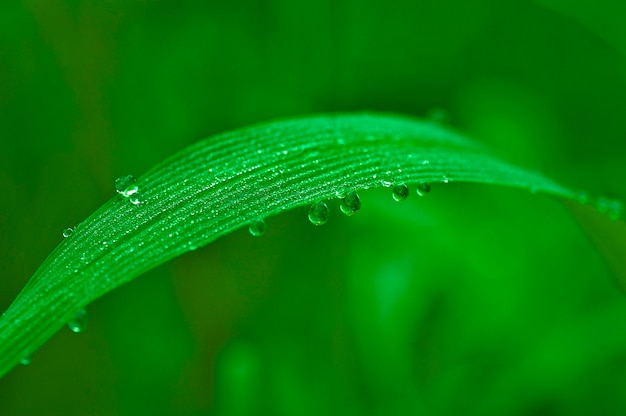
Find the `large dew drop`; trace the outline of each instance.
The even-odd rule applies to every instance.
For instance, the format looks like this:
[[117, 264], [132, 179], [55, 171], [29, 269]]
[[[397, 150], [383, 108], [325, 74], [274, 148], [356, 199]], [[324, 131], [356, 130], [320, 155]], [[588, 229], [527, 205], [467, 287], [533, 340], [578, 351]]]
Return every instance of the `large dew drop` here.
[[343, 213], [348, 216], [352, 216], [353, 215], [360, 210], [361, 206], [361, 202], [358, 193], [353, 191], [348, 193], [345, 197], [341, 198], [340, 208]]
[[263, 219], [259, 219], [254, 221], [249, 225], [249, 231], [251, 235], [256, 237], [261, 236], [266, 232], [267, 226], [264, 220]]
[[326, 223], [328, 219], [329, 209], [327, 205], [324, 201], [320, 201], [313, 204], [309, 207], [308, 217], [311, 223], [317, 226], [322, 225]]
[[136, 194], [138, 191], [137, 181], [135, 177], [131, 175], [128, 175], [123, 177], [117, 178], [115, 182], [115, 187], [116, 191], [124, 197], [128, 198], [134, 194]]
[[405, 200], [408, 197], [409, 193], [409, 189], [407, 185], [405, 184], [399, 184], [395, 186], [394, 185], [392, 192], [392, 196], [395, 201], [398, 202]]
[[87, 313], [85, 309], [82, 309], [77, 312], [75, 316], [72, 320], [67, 323], [69, 329], [75, 333], [81, 333], [86, 329], [88, 321], [88, 317]]

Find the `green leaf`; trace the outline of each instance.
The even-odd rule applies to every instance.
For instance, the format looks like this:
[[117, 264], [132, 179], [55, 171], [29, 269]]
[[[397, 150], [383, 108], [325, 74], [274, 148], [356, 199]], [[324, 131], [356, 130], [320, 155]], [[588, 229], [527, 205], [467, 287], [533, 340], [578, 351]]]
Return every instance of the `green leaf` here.
[[[541, 176], [515, 167], [501, 160], [479, 145], [435, 123], [397, 115], [363, 114], [324, 115], [267, 123], [218, 135], [192, 145], [155, 167], [136, 181], [138, 193], [126, 197], [118, 194], [74, 229], [44, 262], [0, 320], [0, 376], [31, 354], [89, 303], [113, 289], [172, 258], [205, 245], [238, 228], [289, 209], [375, 187], [405, 184], [458, 181], [505, 185], [575, 199], [575, 193]], [[120, 192], [133, 181], [117, 185]]]

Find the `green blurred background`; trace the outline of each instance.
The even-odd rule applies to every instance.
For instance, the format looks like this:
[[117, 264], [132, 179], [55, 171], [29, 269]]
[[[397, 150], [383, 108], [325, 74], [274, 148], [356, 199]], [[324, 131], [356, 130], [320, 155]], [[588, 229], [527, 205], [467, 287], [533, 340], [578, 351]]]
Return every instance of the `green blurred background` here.
[[[258, 239], [241, 230], [156, 269], [90, 305], [88, 331], [77, 336], [65, 328], [35, 354], [31, 365], [14, 369], [0, 381], [0, 415], [365, 415], [626, 415], [626, 301], [599, 252], [559, 200], [509, 189], [456, 183], [434, 186], [430, 196], [395, 203], [387, 191], [362, 192], [363, 209], [348, 219], [333, 205], [332, 218], [323, 228], [310, 225], [302, 208], [268, 220], [268, 233]], [[7, 307], [33, 272], [62, 238], [60, 231], [81, 221], [114, 194], [113, 179], [127, 173], [138, 175], [185, 146], [211, 134], [272, 118], [319, 112], [372, 110], [424, 115], [435, 107], [449, 111], [452, 125], [492, 147], [506, 159], [544, 173], [568, 185], [613, 197], [626, 198], [626, 24], [626, 11], [615, 1], [409, 1], [250, 0], [241, 2], [84, 0], [4, 1], [0, 9], [0, 309]]]

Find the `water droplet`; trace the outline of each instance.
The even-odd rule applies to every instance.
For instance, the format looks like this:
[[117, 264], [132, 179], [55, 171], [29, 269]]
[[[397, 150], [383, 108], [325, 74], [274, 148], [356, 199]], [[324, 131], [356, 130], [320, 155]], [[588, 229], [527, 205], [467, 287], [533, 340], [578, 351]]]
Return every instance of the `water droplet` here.
[[134, 205], [138, 205], [142, 203], [140, 194], [136, 193], [135, 194], [129, 197], [129, 202], [133, 204]]
[[621, 201], [608, 198], [604, 197], [600, 197], [597, 201], [597, 207], [598, 211], [602, 213], [606, 213], [612, 220], [616, 220], [622, 217], [623, 209], [623, 205]]
[[424, 196], [430, 192], [431, 188], [430, 184], [426, 182], [421, 182], [417, 184], [417, 194], [420, 196]]
[[448, 184], [450, 182], [450, 178], [446, 175], [443, 175], [442, 177], [442, 181], [444, 184]]
[[82, 309], [77, 312], [75, 316], [72, 320], [67, 323], [69, 329], [75, 333], [80, 333], [85, 331], [88, 321], [88, 315], [85, 309]]
[[345, 197], [341, 198], [340, 208], [343, 213], [348, 216], [352, 216], [361, 209], [361, 203], [360, 198], [357, 192], [352, 191], [348, 193]]
[[383, 187], [387, 187], [387, 188], [392, 186], [394, 182], [394, 179], [392, 175], [391, 177], [391, 172], [387, 171], [383, 177], [380, 181], [380, 182]]
[[115, 181], [115, 188], [118, 193], [127, 198], [134, 194], [138, 192], [138, 187], [136, 183], [137, 181], [135, 177], [131, 175], [128, 175], [123, 177], [117, 178]]
[[256, 237], [261, 236], [266, 232], [267, 227], [266, 222], [262, 219], [258, 219], [254, 221], [249, 225], [249, 231], [251, 235]]
[[576, 200], [581, 204], [587, 204], [589, 201], [589, 197], [588, 193], [584, 191], [579, 191], [576, 196]]
[[20, 361], [20, 364], [25, 366], [30, 364], [32, 360], [30, 356], [25, 356], [27, 357], [23, 357]]
[[65, 229], [62, 234], [64, 238], [70, 237], [74, 231], [73, 228], [69, 227]]
[[329, 209], [327, 205], [324, 201], [320, 201], [313, 204], [309, 207], [308, 217], [311, 223], [318, 226], [326, 223], [328, 219]]
[[408, 197], [409, 193], [409, 189], [407, 185], [405, 184], [400, 184], [393, 187], [392, 193], [393, 199], [397, 202], [403, 201], [404, 200]]

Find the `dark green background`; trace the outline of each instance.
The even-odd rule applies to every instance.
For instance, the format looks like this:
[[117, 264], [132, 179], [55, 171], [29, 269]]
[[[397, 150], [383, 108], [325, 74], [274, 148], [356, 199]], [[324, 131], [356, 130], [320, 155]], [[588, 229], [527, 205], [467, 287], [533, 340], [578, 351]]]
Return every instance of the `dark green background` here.
[[[327, 415], [606, 415], [626, 414], [626, 302], [601, 255], [559, 200], [509, 189], [456, 183], [436, 186], [426, 199], [414, 195], [398, 205], [385, 190], [362, 192], [363, 209], [348, 219], [334, 205], [330, 222], [321, 228], [308, 224], [305, 208], [268, 219], [268, 234], [254, 239], [243, 229], [156, 269], [90, 305], [88, 332], [76, 336], [65, 328], [34, 355], [32, 365], [15, 369], [0, 381], [0, 415], [163, 415]], [[626, 198], [626, 24], [626, 14], [617, 1], [369, 1], [291, 0], [228, 2], [194, 1], [13, 1], [0, 5], [0, 308], [6, 308], [38, 266], [60, 241], [62, 230], [81, 221], [114, 194], [113, 179], [129, 172], [137, 176], [186, 145], [211, 134], [276, 117], [335, 111], [372, 110], [424, 115], [434, 108], [446, 108], [454, 126], [492, 147], [509, 160], [595, 194]]]

